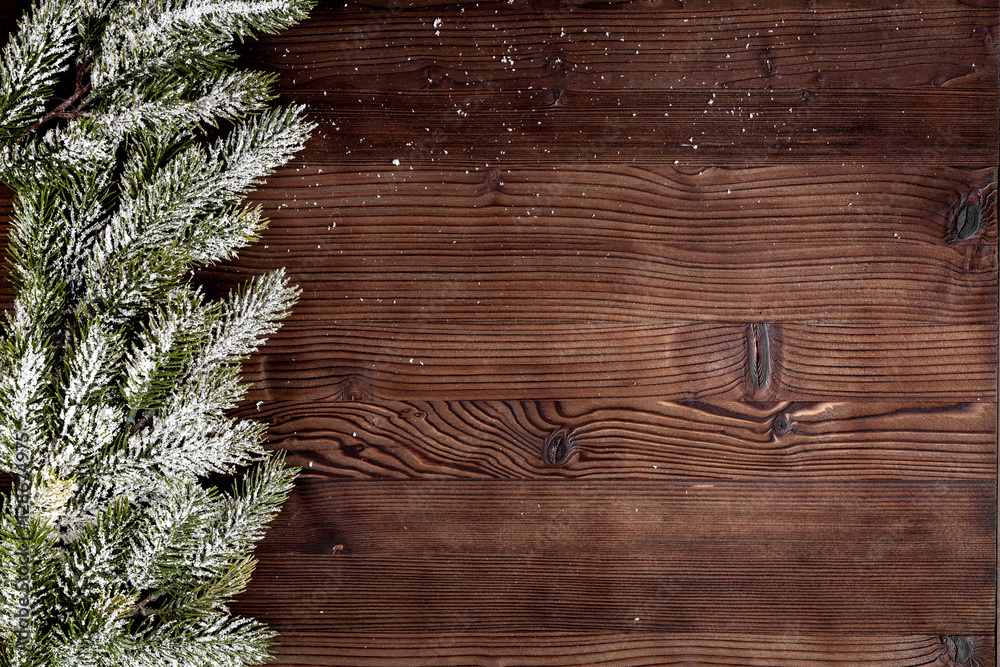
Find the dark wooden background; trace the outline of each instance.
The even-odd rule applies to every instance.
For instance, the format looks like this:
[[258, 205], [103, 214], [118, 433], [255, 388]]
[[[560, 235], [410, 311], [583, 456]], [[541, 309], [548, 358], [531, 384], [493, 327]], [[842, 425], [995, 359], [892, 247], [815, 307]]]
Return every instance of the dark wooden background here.
[[[987, 665], [996, 661], [998, 8], [986, 1], [646, 0], [586, 4], [559, 0], [454, 3], [441, 0], [324, 2], [298, 28], [242, 47], [244, 65], [281, 72], [281, 99], [304, 104], [319, 126], [306, 150], [255, 194], [273, 221], [263, 240], [232, 262], [199, 273], [217, 294], [264, 270], [285, 266], [304, 294], [284, 328], [245, 367], [254, 388], [238, 415], [270, 422], [270, 443], [304, 469], [293, 495], [258, 550], [261, 563], [234, 611], [262, 618], [281, 633], [275, 665], [877, 665], [951, 665], [942, 635], [970, 635]], [[983, 207], [983, 228], [967, 240], [956, 236], [956, 214], [970, 201]]]

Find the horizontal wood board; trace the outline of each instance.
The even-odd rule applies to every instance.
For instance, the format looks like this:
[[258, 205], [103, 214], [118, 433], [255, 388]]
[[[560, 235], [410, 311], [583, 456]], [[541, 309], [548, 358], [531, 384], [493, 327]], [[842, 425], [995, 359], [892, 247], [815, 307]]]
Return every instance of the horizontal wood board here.
[[[408, 170], [391, 168], [367, 172], [284, 169], [254, 196], [272, 220], [260, 243], [243, 251], [235, 261], [199, 272], [200, 279], [217, 292], [234, 288], [251, 273], [283, 267], [304, 291], [295, 316], [313, 321], [453, 321], [506, 322], [528, 320], [640, 323], [697, 320], [726, 322], [838, 320], [995, 323], [997, 282], [996, 168], [951, 170], [764, 167], [753, 169], [702, 168], [696, 170], [568, 166], [541, 170]], [[956, 217], [969, 202], [983, 206], [982, 230], [970, 239], [956, 238]], [[13, 208], [12, 192], [0, 189], [0, 227], [5, 229]], [[6, 308], [13, 300], [8, 286], [0, 298]]]
[[[386, 624], [403, 633], [428, 632], [436, 622], [456, 632], [531, 633], [540, 630], [567, 632], [718, 631], [872, 634], [897, 626], [892, 619], [906, 617], [912, 629], [945, 631], [952, 623], [988, 633], [995, 619], [989, 608], [996, 571], [988, 565], [994, 553], [993, 484], [731, 483], [628, 481], [587, 483], [541, 482], [330, 482], [310, 477], [300, 481], [297, 496], [260, 550], [259, 589], [241, 599], [238, 610], [279, 620], [294, 612], [297, 630], [317, 631], [331, 623], [357, 632], [384, 631]], [[284, 574], [292, 567], [305, 568], [306, 576], [318, 578], [318, 586], [300, 588]], [[391, 568], [400, 580], [378, 580], [378, 568]], [[936, 605], [926, 605], [927, 592], [933, 588]], [[956, 533], [965, 536], [960, 544], [948, 539]]]
[[[379, 667], [388, 664], [434, 667], [447, 666], [488, 665], [495, 667], [591, 666], [622, 667], [687, 666], [695, 663], [738, 667], [802, 667], [822, 664], [843, 667], [916, 667], [947, 663], [945, 645], [939, 636], [889, 636], [867, 635], [863, 638], [822, 635], [695, 633], [605, 633], [565, 634], [536, 632], [507, 635], [499, 643], [495, 635], [480, 633], [453, 633], [427, 632], [404, 634], [383, 632], [343, 634], [333, 638], [327, 633], [290, 631], [282, 633], [282, 643], [276, 650], [278, 663], [295, 667], [330, 664], [328, 656], [335, 655], [337, 664], [346, 667]], [[980, 655], [993, 652], [991, 636], [975, 637], [980, 646]]]
[[379, 480], [686, 479], [748, 481], [990, 481], [996, 479], [996, 403], [841, 402], [757, 404], [709, 401], [678, 403], [651, 400], [595, 399], [560, 401], [425, 401], [368, 403], [336, 400], [310, 402], [270, 401], [237, 414], [270, 423], [268, 447], [288, 451], [288, 463], [301, 467], [311, 476], [339, 480], [364, 479]]
[[[941, 575], [994, 553], [994, 534], [990, 505], [995, 502], [989, 482], [902, 482], [891, 485], [878, 482], [740, 482], [716, 480], [601, 479], [567, 483], [561, 480], [520, 480], [426, 481], [418, 485], [405, 481], [350, 481], [319, 478], [305, 472], [297, 494], [260, 548], [260, 553], [330, 554], [339, 543], [338, 555], [353, 556], [424, 554], [445, 558], [458, 554], [481, 556], [533, 556], [553, 561], [585, 554], [610, 558], [652, 555], [686, 562], [687, 571], [712, 571], [724, 566], [753, 571], [752, 561], [788, 558], [787, 565], [771, 564], [781, 571], [805, 564], [888, 562], [933, 563]], [[952, 534], [963, 534], [963, 542], [951, 542]], [[984, 566], [980, 576], [988, 578], [989, 567]]]
[[419, 325], [371, 324], [319, 327], [293, 321], [246, 368], [246, 378], [255, 384], [247, 396], [250, 402], [284, 399], [312, 401], [336, 398], [355, 400], [418, 398], [445, 400], [473, 400], [486, 397], [506, 400], [635, 397], [673, 400], [712, 397], [762, 400], [819, 400], [853, 398], [996, 401], [996, 325], [910, 325], [891, 328], [873, 325], [789, 324], [768, 327], [772, 374], [766, 386], [756, 387], [750, 382], [751, 344], [746, 325], [700, 324], [612, 325], [532, 323], [497, 327], [456, 323]]
[[[996, 323], [997, 278], [996, 169], [940, 169], [894, 167], [763, 167], [754, 169], [563, 165], [541, 169], [409, 169], [386, 164], [375, 170], [288, 168], [271, 178], [268, 187], [254, 196], [272, 220], [261, 242], [224, 267], [200, 274], [213, 284], [232, 288], [248, 272], [285, 267], [304, 291], [295, 316], [316, 321], [424, 320], [640, 322], [695, 319], [726, 322], [840, 320]], [[956, 238], [957, 213], [971, 201], [983, 207], [981, 232], [968, 240]]]
[[404, 164], [515, 165], [574, 161], [658, 164], [758, 164], [762, 162], [891, 162], [914, 164], [994, 164], [997, 147], [995, 90], [997, 29], [993, 7], [926, 2], [908, 6], [790, 2], [764, 10], [738, 2], [717, 6], [662, 3], [475, 3], [467, 5], [434, 2], [429, 8], [394, 2], [382, 8], [337, 4], [320, 11], [311, 24], [251, 47], [247, 60], [254, 66], [283, 72], [281, 88], [286, 97], [306, 105], [321, 129], [303, 157], [310, 164], [376, 165], [397, 158]]
[[997, 78], [995, 8], [986, 2], [964, 6], [948, 3], [912, 3], [904, 8], [893, 2], [849, 3], [769, 2], [765, 13], [747, 3], [636, 2], [626, 3], [509, 3], [505, 1], [472, 3], [438, 2], [427, 8], [408, 2], [376, 8], [373, 3], [320, 5], [313, 13], [309, 24], [267, 40], [248, 45], [246, 63], [284, 74], [283, 90], [353, 91], [358, 89], [504, 91], [554, 87], [593, 89], [698, 89], [709, 85], [725, 89], [807, 89], [816, 85], [849, 89], [990, 89]]
[[619, 164], [669, 164], [754, 166], [764, 163], [870, 164], [898, 163], [913, 165], [991, 164], [997, 149], [997, 112], [990, 94], [971, 92], [857, 92], [840, 96], [777, 90], [760, 101], [736, 92], [677, 92], [661, 93], [644, 91], [563, 93], [558, 106], [549, 92], [482, 93], [475, 118], [468, 122], [460, 112], [470, 103], [466, 95], [451, 93], [318, 93], [305, 91], [288, 94], [289, 101], [304, 105], [318, 128], [315, 138], [301, 155], [303, 163], [325, 166], [386, 164], [398, 159], [402, 165], [512, 166], [561, 164], [574, 161]]
[[[395, 556], [260, 555], [253, 594], [242, 596], [237, 611], [280, 625], [283, 619], [294, 618], [294, 629], [302, 631], [379, 632], [389, 628], [401, 634], [439, 631], [443, 627], [457, 633], [479, 631], [501, 637], [544, 629], [560, 632], [725, 632], [863, 635], [890, 633], [904, 616], [912, 633], [933, 634], [955, 627], [968, 634], [991, 633], [995, 621], [994, 572], [982, 566], [982, 556], [972, 561], [952, 561], [956, 571], [945, 574], [926, 560], [880, 560], [878, 567], [828, 555], [816, 563], [796, 562], [785, 556], [717, 559], [701, 562], [648, 554], [607, 557], [590, 554], [563, 556], [452, 554], [441, 557], [418, 553]], [[924, 599], [931, 591], [940, 604], [930, 608]]]

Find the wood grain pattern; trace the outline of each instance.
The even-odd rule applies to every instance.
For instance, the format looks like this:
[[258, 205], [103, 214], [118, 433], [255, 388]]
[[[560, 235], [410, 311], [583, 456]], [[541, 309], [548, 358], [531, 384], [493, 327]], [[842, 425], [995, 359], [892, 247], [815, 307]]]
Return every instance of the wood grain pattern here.
[[359, 324], [318, 328], [293, 318], [246, 367], [246, 379], [254, 383], [248, 401], [346, 399], [365, 401], [375, 399], [502, 400], [630, 397], [687, 400], [709, 396], [779, 400], [827, 400], [845, 397], [995, 401], [997, 381], [997, 325], [915, 325], [890, 329], [876, 325], [788, 324], [773, 328], [773, 376], [769, 387], [757, 393], [748, 383], [747, 326], [714, 324], [608, 325], [535, 323], [499, 327], [469, 324]]
[[662, 401], [610, 399], [567, 401], [378, 402], [267, 402], [258, 409], [249, 406], [237, 414], [269, 422], [269, 447], [288, 450], [288, 463], [303, 467], [308, 474], [336, 479], [659, 479], [845, 481], [877, 480], [946, 481], [995, 479], [997, 460], [995, 432], [997, 416], [996, 403], [935, 404], [870, 402], [753, 404], [726, 402], [671, 403]]
[[[382, 171], [297, 174], [288, 168], [255, 197], [273, 218], [263, 243], [244, 251], [239, 259], [200, 272], [201, 279], [216, 293], [236, 287], [248, 274], [284, 266], [305, 292], [295, 314], [314, 320], [388, 320], [443, 319], [647, 322], [651, 320], [777, 321], [822, 319], [996, 322], [997, 280], [996, 169], [951, 170], [928, 177], [926, 170], [879, 169], [864, 170], [769, 168], [744, 170], [708, 169], [687, 173], [676, 169], [586, 168], [568, 166], [558, 171]], [[962, 204], [981, 201], [984, 225], [970, 240], [955, 239], [955, 218]], [[12, 192], [0, 189], [0, 230], [3, 242], [11, 211]], [[10, 308], [13, 296], [5, 281], [0, 306]]]
[[955, 627], [971, 634], [992, 634], [995, 618], [995, 597], [988, 584], [995, 583], [995, 571], [980, 561], [951, 561], [956, 570], [947, 573], [931, 563], [882, 559], [875, 564], [832, 558], [823, 562], [792, 562], [782, 554], [734, 559], [732, 553], [702, 562], [648, 554], [601, 557], [576, 554], [556, 557], [536, 555], [450, 555], [433, 559], [418, 552], [409, 555], [377, 556], [262, 555], [256, 570], [254, 591], [233, 605], [234, 612], [251, 615], [282, 629], [315, 632], [335, 628], [336, 633], [392, 632], [402, 634], [439, 631], [443, 627], [455, 632], [483, 632], [503, 636], [541, 631], [572, 633], [673, 632], [822, 633], [848, 635], [912, 633], [933, 634]]
[[995, 89], [997, 29], [992, 9], [931, 2], [914, 8], [781, 7], [770, 11], [723, 4], [698, 16], [686, 7], [657, 8], [516, 6], [488, 3], [471, 7], [435, 3], [434, 8], [379, 11], [334, 8], [316, 17], [316, 23], [254, 48], [251, 63], [285, 72], [282, 88], [288, 98], [307, 104], [322, 129], [303, 157], [311, 164], [375, 164], [396, 158], [407, 164], [516, 165], [582, 160], [609, 163], [673, 164], [793, 162], [893, 161], [914, 164], [994, 164], [997, 147]]
[[306, 106], [310, 118], [320, 127], [300, 157], [301, 163], [321, 166], [386, 164], [397, 158], [405, 166], [442, 165], [468, 167], [550, 165], [571, 162], [754, 166], [775, 163], [856, 164], [888, 163], [947, 167], [956, 163], [977, 166], [993, 165], [997, 147], [997, 110], [992, 93], [975, 91], [878, 91], [839, 93], [776, 90], [758, 98], [736, 91], [701, 91], [615, 91], [560, 92], [558, 105], [550, 91], [490, 92], [467, 94], [447, 92], [321, 93], [306, 91], [291, 93], [287, 99]]
[[995, 7], [984, 4], [976, 9], [950, 2], [897, 3], [881, 2], [852, 7], [847, 3], [770, 2], [765, 10], [739, 2], [693, 3], [633, 3], [629, 6], [565, 3], [509, 3], [505, 1], [460, 5], [451, 1], [420, 8], [409, 2], [381, 9], [355, 4], [317, 7], [309, 24], [249, 47], [247, 61], [257, 67], [285, 73], [281, 90], [435, 90], [612, 89], [702, 89], [707, 86], [745, 90], [806, 89], [992, 88], [997, 76]]
[[[870, 635], [849, 637], [826, 635], [723, 633], [610, 633], [563, 634], [535, 632], [501, 636], [479, 633], [453, 633], [431, 632], [404, 635], [376, 632], [332, 637], [325, 632], [284, 631], [275, 652], [277, 664], [293, 667], [331, 663], [329, 656], [336, 656], [336, 664], [345, 667], [382, 667], [388, 664], [412, 667], [464, 666], [499, 667], [580, 667], [596, 665], [603, 667], [635, 667], [709, 665], [732, 667], [759, 665], [771, 667], [814, 667], [819, 664], [840, 667], [951, 667], [939, 637], [923, 635], [889, 636]], [[991, 651], [992, 637], [984, 636], [976, 638]]]
[[992, 7], [972, 9], [954, 3], [926, 2], [919, 11], [878, 2], [850, 8], [826, 2], [808, 9], [804, 3], [768, 3], [767, 13], [733, 2], [701, 7], [656, 7], [651, 3], [626, 8], [603, 5], [546, 7], [541, 3], [484, 3], [463, 7], [458, 15], [454, 6], [382, 10], [356, 5], [317, 8], [309, 24], [249, 48], [249, 62], [256, 66], [289, 74], [283, 79], [283, 90], [516, 90], [559, 86], [570, 89], [673, 89], [713, 87], [752, 90], [830, 88], [859, 89], [936, 88], [990, 88], [997, 81], [997, 19]]
[[[696, 169], [564, 165], [556, 169], [410, 170], [388, 164], [377, 170], [287, 169], [269, 180], [271, 186], [255, 196], [273, 220], [261, 244], [243, 251], [240, 258], [199, 275], [216, 290], [233, 287], [248, 272], [284, 266], [305, 292], [295, 314], [317, 321], [516, 320], [647, 322], [654, 320], [772, 321], [833, 320], [996, 322], [997, 280], [996, 168], [935, 170], [880, 166], [869, 168], [822, 168]], [[984, 225], [972, 239], [955, 239], [955, 218], [962, 204], [981, 201]]]
[[686, 563], [690, 573], [717, 568], [752, 571], [755, 559], [786, 558], [786, 564], [772, 567], [783, 574], [803, 562], [832, 570], [858, 563], [910, 562], [919, 568], [935, 566], [945, 579], [964, 564], [981, 561], [985, 577], [997, 550], [989, 508], [997, 502], [991, 482], [803, 482], [610, 479], [565, 481], [559, 480], [388, 481], [344, 481], [316, 477], [307, 471], [299, 480], [296, 491], [258, 549], [258, 554], [330, 554], [338, 544], [337, 555], [366, 556], [424, 554], [430, 561], [458, 556], [536, 556], [540, 562], [571, 558], [613, 558], [620, 555], [645, 555]]
[[347, 328], [317, 328], [292, 321], [266, 345], [265, 352], [246, 366], [246, 379], [254, 384], [247, 401], [282, 399], [312, 401], [321, 398], [364, 400], [406, 396], [440, 398], [492, 397], [509, 399], [596, 396], [699, 396], [738, 391], [743, 375], [744, 327], [707, 324], [636, 326], [538, 324], [502, 327], [445, 324], [397, 326], [359, 323]]
[[901, 330], [822, 324], [788, 324], [778, 329], [780, 352], [776, 355], [782, 394], [793, 396], [842, 396], [859, 397], [878, 395], [914, 398], [929, 396], [943, 397], [951, 390], [978, 392], [980, 400], [994, 400], [997, 385], [996, 324], [960, 330], [955, 327], [922, 326]]

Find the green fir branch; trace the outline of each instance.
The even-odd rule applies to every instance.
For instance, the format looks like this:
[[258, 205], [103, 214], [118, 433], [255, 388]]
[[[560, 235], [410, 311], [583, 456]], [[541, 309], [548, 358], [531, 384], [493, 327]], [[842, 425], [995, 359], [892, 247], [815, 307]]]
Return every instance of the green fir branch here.
[[[297, 470], [263, 448], [265, 425], [228, 416], [245, 392], [239, 364], [275, 332], [299, 294], [280, 270], [257, 277], [225, 299], [209, 300], [192, 281], [192, 268], [230, 258], [265, 229], [261, 208], [243, 204], [244, 197], [301, 149], [315, 125], [304, 121], [302, 107], [272, 107], [274, 74], [236, 70], [232, 44], [257, 34], [282, 30], [305, 18], [311, 0], [38, 0], [0, 55], [0, 179], [17, 192], [10, 233], [10, 276], [17, 296], [0, 329], [0, 469], [16, 479], [12, 491], [0, 499], [0, 667], [156, 665], [240, 666], [264, 662], [274, 634], [257, 621], [231, 617], [227, 604], [248, 584], [255, 562], [251, 553], [291, 490]], [[231, 492], [207, 483], [216, 474], [243, 474]]]
[[20, 134], [36, 119], [40, 117], [52, 95], [59, 76], [68, 68], [74, 53], [73, 40], [75, 36], [76, 20], [73, 4], [70, 0], [36, 0], [26, 16], [18, 23], [18, 30], [8, 42], [0, 59], [0, 141], [5, 141]]

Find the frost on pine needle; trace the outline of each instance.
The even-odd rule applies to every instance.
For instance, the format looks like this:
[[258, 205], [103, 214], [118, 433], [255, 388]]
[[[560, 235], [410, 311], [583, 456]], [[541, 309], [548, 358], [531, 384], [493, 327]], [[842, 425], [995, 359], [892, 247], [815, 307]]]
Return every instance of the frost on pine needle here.
[[89, 118], [99, 124], [100, 130], [107, 137], [118, 140], [137, 131], [153, 133], [180, 132], [193, 121], [208, 126], [216, 126], [219, 119], [229, 120], [262, 110], [274, 97], [269, 88], [277, 78], [273, 73], [227, 71], [213, 73], [204, 80], [188, 80], [171, 73], [144, 80], [142, 86], [115, 91], [115, 98], [108, 101], [109, 108], [104, 112], [88, 114]]
[[43, 0], [35, 2], [24, 19], [19, 22], [19, 30], [8, 42], [0, 59], [0, 142], [19, 133], [34, 120], [52, 94], [58, 76], [66, 69], [73, 54], [73, 39], [76, 25], [73, 4], [70, 0], [58, 1]]
[[99, 92], [144, 78], [148, 73], [166, 70], [177, 70], [188, 73], [199, 70], [212, 70], [229, 61], [226, 50], [235, 39], [242, 39], [256, 32], [277, 32], [305, 18], [311, 3], [300, 0], [272, 0], [236, 2], [225, 0], [197, 0], [186, 2], [167, 0], [148, 0], [144, 2], [124, 2], [112, 13], [103, 35], [102, 52], [106, 55], [94, 69], [93, 78], [94, 89]]
[[2, 471], [7, 474], [13, 474], [19, 466], [30, 462], [30, 454], [23, 449], [26, 443], [39, 441], [44, 438], [51, 415], [46, 409], [50, 405], [47, 394], [48, 356], [39, 346], [28, 344], [25, 349], [17, 350], [6, 341], [2, 343], [3, 365], [3, 374], [0, 378], [0, 404], [3, 408], [0, 412], [0, 443], [2, 447]]
[[266, 274], [253, 280], [224, 303], [220, 309], [219, 317], [211, 331], [207, 344], [195, 360], [191, 373], [194, 378], [208, 373], [216, 365], [245, 358], [255, 351], [264, 338], [278, 329], [277, 319], [286, 315], [299, 290], [288, 287], [283, 269]]
[[[0, 179], [17, 192], [10, 230], [10, 276], [17, 295], [0, 333], [0, 469], [15, 478], [13, 490], [0, 500], [0, 666], [241, 665], [264, 662], [273, 633], [256, 621], [231, 617], [227, 604], [247, 585], [255, 562], [251, 551], [291, 490], [296, 471], [263, 447], [265, 425], [229, 416], [244, 394], [239, 365], [275, 331], [297, 296], [281, 270], [259, 276], [227, 298], [208, 299], [192, 281], [192, 268], [230, 258], [266, 226], [260, 207], [242, 203], [247, 194], [301, 149], [315, 125], [304, 121], [302, 107], [271, 108], [273, 74], [236, 71], [230, 45], [256, 33], [281, 30], [304, 18], [311, 3], [300, 0], [37, 0], [0, 56]], [[237, 475], [232, 492], [213, 485], [213, 475]]]

